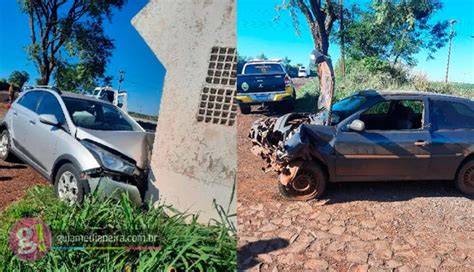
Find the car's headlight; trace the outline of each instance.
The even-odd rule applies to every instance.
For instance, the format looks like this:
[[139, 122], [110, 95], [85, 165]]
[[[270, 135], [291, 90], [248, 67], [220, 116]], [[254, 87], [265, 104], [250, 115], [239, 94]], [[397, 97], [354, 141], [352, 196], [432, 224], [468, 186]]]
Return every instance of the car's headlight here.
[[135, 166], [114, 154], [107, 151], [90, 142], [86, 141], [80, 141], [94, 156], [105, 169], [114, 171], [124, 173], [128, 175], [132, 175], [135, 170]]

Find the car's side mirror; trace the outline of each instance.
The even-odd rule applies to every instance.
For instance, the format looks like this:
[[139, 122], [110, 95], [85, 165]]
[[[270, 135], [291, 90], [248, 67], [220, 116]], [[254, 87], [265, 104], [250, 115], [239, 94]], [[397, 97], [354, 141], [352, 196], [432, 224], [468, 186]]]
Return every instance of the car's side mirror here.
[[361, 132], [365, 130], [365, 123], [362, 121], [358, 119], [357, 119], [353, 121], [352, 122], [348, 127], [349, 129], [357, 132]]
[[48, 125], [55, 126], [60, 126], [61, 124], [57, 119], [55, 115], [49, 114], [41, 114], [39, 117], [40, 122]]

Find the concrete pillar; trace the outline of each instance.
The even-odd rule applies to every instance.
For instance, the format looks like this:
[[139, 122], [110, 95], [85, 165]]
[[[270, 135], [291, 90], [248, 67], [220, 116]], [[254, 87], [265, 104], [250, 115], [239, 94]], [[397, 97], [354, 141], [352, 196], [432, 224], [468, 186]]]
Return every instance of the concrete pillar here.
[[231, 198], [236, 180], [236, 105], [234, 100], [236, 63], [236, 31], [235, 2], [230, 0], [183, 1], [167, 0], [151, 0], [149, 4], [131, 21], [167, 70], [162, 95], [156, 134], [151, 162], [152, 170], [151, 180], [154, 187], [151, 191], [159, 192], [160, 199], [182, 211], [200, 213], [200, 222], [206, 222], [211, 218], [218, 218], [213, 201], [235, 214], [235, 197], [231, 203]]

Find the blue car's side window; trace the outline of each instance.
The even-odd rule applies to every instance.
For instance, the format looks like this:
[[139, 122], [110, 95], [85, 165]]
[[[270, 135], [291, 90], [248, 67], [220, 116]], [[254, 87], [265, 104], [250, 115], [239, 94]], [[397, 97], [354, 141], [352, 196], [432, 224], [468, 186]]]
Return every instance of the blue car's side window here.
[[442, 129], [474, 129], [474, 110], [466, 105], [460, 102], [448, 101], [436, 100], [432, 100], [432, 123], [435, 130]]

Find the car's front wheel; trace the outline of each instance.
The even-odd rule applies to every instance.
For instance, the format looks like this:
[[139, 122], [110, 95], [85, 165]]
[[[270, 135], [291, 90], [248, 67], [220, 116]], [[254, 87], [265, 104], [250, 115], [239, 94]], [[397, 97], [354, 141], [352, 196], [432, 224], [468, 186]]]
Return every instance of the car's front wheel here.
[[77, 204], [81, 204], [84, 199], [85, 194], [88, 192], [88, 186], [87, 181], [81, 180], [79, 172], [75, 166], [70, 163], [68, 163], [61, 166], [56, 174], [54, 186], [55, 192], [58, 198], [68, 204], [72, 205]]
[[470, 159], [472, 160], [468, 161], [462, 165], [458, 172], [455, 182], [458, 189], [463, 193], [472, 196], [474, 196], [474, 159]]
[[6, 161], [11, 157], [11, 151], [10, 147], [11, 145], [10, 141], [10, 137], [9, 133], [7, 129], [5, 129], [1, 132], [0, 137], [0, 159]]
[[289, 164], [290, 169], [289, 173], [280, 175], [279, 183], [278, 184], [280, 193], [287, 199], [292, 200], [308, 200], [321, 197], [320, 196], [324, 193], [328, 179], [326, 173], [319, 163], [312, 161], [298, 161]]

